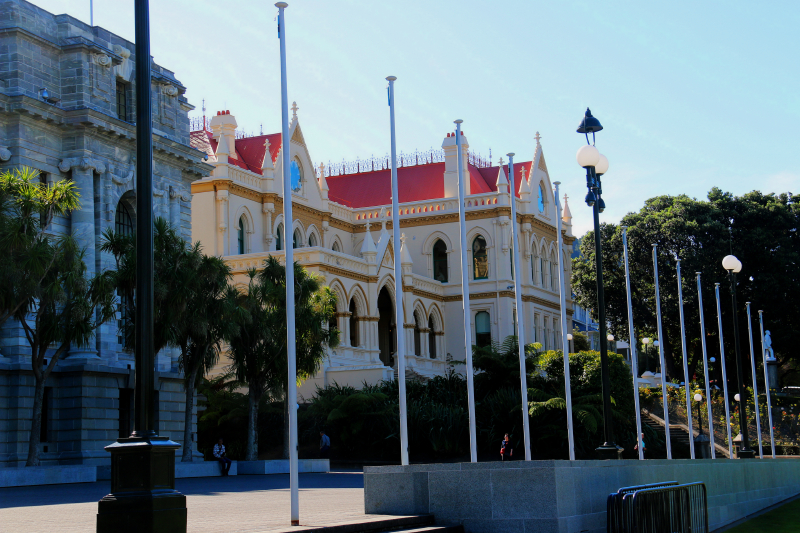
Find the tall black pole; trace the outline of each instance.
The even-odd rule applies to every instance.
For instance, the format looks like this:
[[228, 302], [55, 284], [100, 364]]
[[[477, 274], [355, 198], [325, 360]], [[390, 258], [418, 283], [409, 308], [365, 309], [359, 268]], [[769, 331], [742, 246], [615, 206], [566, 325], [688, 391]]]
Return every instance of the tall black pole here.
[[153, 205], [152, 200], [153, 180], [152, 176], [153, 164], [151, 97], [151, 71], [149, 29], [149, 0], [135, 0], [135, 23], [136, 123], [137, 153], [136, 170], [136, 266], [135, 335], [135, 424], [132, 436], [146, 438], [156, 434], [153, 422], [154, 355], [153, 350], [153, 268], [154, 262], [153, 239]]
[[591, 172], [593, 180], [596, 197], [593, 207], [596, 274], [597, 282], [599, 335], [601, 359], [602, 392], [603, 400], [604, 436], [604, 444], [596, 450], [603, 459], [615, 459], [619, 458], [621, 451], [615, 443], [613, 428], [613, 424], [610, 393], [611, 386], [607, 347], [607, 329], [604, 296], [602, 259], [602, 249], [599, 217], [600, 201], [600, 195], [599, 180], [593, 167], [589, 167], [586, 172]]
[[186, 497], [175, 489], [175, 453], [181, 446], [165, 437], [157, 436], [153, 423], [154, 356], [153, 335], [153, 318], [154, 254], [152, 193], [153, 189], [153, 140], [151, 104], [151, 63], [149, 33], [149, 0], [135, 0], [136, 140], [137, 144], [136, 181], [136, 283], [135, 306], [135, 424], [131, 437], [123, 438], [105, 448], [111, 455], [111, 492], [98, 502], [97, 533], [186, 533], [187, 527]]
[[737, 379], [739, 395], [739, 414], [740, 428], [742, 436], [742, 446], [738, 454], [740, 458], [755, 458], [755, 450], [750, 450], [746, 411], [746, 390], [744, 386], [743, 375], [743, 366], [742, 362], [739, 338], [737, 305], [736, 290], [736, 273], [729, 270], [729, 276], [731, 287], [733, 313], [734, 339], [737, 367]]

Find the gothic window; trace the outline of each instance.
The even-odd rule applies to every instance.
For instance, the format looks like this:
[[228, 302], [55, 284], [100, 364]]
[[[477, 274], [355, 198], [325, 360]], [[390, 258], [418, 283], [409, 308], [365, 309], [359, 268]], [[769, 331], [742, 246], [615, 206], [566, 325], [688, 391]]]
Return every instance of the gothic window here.
[[291, 161], [290, 167], [291, 183], [291, 187], [293, 192], [300, 192], [302, 188], [303, 176], [302, 168], [298, 160], [296, 158]]
[[510, 266], [511, 278], [513, 281], [514, 279], [514, 255], [513, 244], [509, 249]]
[[283, 224], [279, 224], [276, 233], [276, 250], [278, 251], [283, 250], [284, 227]]
[[245, 217], [241, 216], [239, 220], [237, 231], [237, 250], [240, 255], [246, 253], [245, 228]]
[[474, 239], [472, 246], [473, 254], [473, 263], [474, 279], [488, 279], [488, 258], [486, 248], [486, 240], [480, 235]]
[[540, 213], [543, 213], [545, 208], [544, 197], [544, 188], [542, 184], [540, 182], [539, 188], [538, 209]]
[[544, 257], [540, 256], [539, 255], [538, 261], [539, 259], [539, 285], [544, 288], [545, 286], [545, 264]]
[[419, 319], [417, 311], [414, 311], [413, 317], [414, 323], [414, 354], [418, 356], [421, 355], [421, 330], [419, 326]]
[[318, 246], [316, 237], [314, 233], [311, 233], [308, 240], [308, 246], [310, 247], [314, 247]]
[[490, 316], [488, 312], [484, 311], [480, 311], [475, 316], [476, 344], [479, 348], [491, 345], [491, 333]]
[[433, 256], [433, 278], [438, 281], [444, 283], [448, 282], [448, 267], [447, 248], [445, 243], [441, 239], [437, 239], [433, 246], [432, 254]]
[[349, 321], [349, 334], [350, 346], [354, 347], [358, 347], [358, 323], [356, 305], [353, 299], [351, 299], [349, 309], [350, 314]]
[[555, 257], [551, 257], [550, 270], [551, 286], [553, 290], [557, 289], [558, 280], [556, 263], [555, 261]]
[[428, 335], [429, 353], [431, 358], [435, 359], [437, 355], [436, 352], [436, 336], [434, 331], [434, 327], [433, 316], [431, 315], [428, 322]]
[[298, 228], [293, 234], [293, 248], [303, 247], [302, 246], [302, 241], [303, 243], [302, 237], [300, 233]]
[[333, 251], [337, 252], [341, 252], [340, 247], [338, 241], [334, 241], [332, 248]]

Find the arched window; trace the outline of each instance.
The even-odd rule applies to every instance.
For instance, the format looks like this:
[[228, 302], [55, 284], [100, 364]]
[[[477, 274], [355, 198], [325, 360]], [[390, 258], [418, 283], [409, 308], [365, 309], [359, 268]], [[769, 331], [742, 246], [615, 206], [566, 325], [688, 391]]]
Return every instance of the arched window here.
[[488, 259], [486, 249], [486, 240], [480, 235], [474, 239], [472, 246], [473, 254], [473, 261], [474, 279], [488, 279]]
[[301, 247], [303, 241], [299, 229], [296, 229], [293, 234], [293, 248], [296, 248]]
[[350, 314], [349, 321], [349, 328], [350, 346], [354, 347], [358, 347], [358, 319], [357, 314], [356, 305], [353, 299], [351, 299], [349, 309]]
[[514, 255], [513, 244], [509, 249], [510, 266], [511, 278], [513, 281], [514, 279]]
[[441, 239], [437, 239], [433, 246], [432, 254], [433, 256], [433, 278], [438, 281], [444, 283], [448, 282], [448, 267], [447, 248], [445, 243]]
[[434, 325], [433, 316], [431, 315], [428, 322], [428, 335], [429, 353], [431, 358], [435, 359], [437, 355], [436, 350], [436, 335], [434, 329]]
[[237, 231], [238, 250], [238, 254], [246, 254], [245, 237], [245, 225], [246, 223], [244, 215], [239, 220]]
[[317, 241], [316, 237], [314, 233], [309, 234], [308, 245], [310, 247], [316, 247], [317, 245]]
[[332, 248], [333, 251], [337, 252], [341, 252], [340, 247], [338, 241], [334, 241]]
[[557, 290], [558, 280], [556, 262], [555, 257], [551, 256], [550, 267], [551, 286], [553, 290]]
[[543, 288], [544, 288], [544, 258], [540, 254], [539, 259], [539, 286]]
[[[119, 320], [117, 320], [118, 331], [117, 334], [117, 343], [126, 348], [130, 348], [131, 344], [127, 335], [132, 311], [129, 298], [124, 294], [119, 294]], [[118, 202], [115, 214], [115, 233], [120, 236], [132, 236], [136, 233], [132, 215], [127, 201], [124, 196]]]
[[490, 316], [488, 312], [484, 311], [480, 311], [475, 316], [476, 344], [479, 348], [491, 345], [491, 331]]
[[544, 188], [542, 184], [540, 183], [539, 187], [539, 191], [538, 206], [539, 212], [544, 212], [545, 207], [544, 198]]
[[278, 251], [283, 250], [283, 246], [284, 228], [283, 224], [279, 224], [277, 229], [276, 242], [276, 250]]
[[414, 325], [414, 354], [418, 356], [421, 355], [421, 330], [419, 326], [419, 319], [417, 311], [414, 311], [413, 315]]
[[293, 192], [298, 192], [302, 189], [303, 175], [302, 168], [298, 160], [296, 158], [291, 161], [290, 167], [291, 181], [291, 187]]

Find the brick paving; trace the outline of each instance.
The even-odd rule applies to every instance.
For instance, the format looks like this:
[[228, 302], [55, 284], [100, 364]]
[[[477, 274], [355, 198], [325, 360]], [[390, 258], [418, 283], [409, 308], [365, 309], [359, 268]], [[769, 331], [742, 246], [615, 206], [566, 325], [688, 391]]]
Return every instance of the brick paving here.
[[[225, 478], [176, 479], [176, 488], [187, 496], [188, 520], [188, 533], [259, 533], [289, 530], [290, 510], [289, 475], [268, 475], [264, 476], [233, 476]], [[104, 481], [98, 483], [11, 488], [0, 488], [0, 533], [85, 533], [95, 531], [97, 501], [109, 492], [110, 482]], [[327, 474], [301, 474], [299, 495], [301, 526], [317, 526], [368, 519], [364, 512], [363, 474], [359, 472], [336, 472]]]

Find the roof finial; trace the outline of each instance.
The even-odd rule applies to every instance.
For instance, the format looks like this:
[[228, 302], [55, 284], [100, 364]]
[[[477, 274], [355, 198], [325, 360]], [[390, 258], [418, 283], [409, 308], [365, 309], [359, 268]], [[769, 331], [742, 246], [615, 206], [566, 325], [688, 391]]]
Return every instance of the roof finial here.
[[502, 167], [504, 163], [502, 156], [501, 156], [499, 160], [499, 166], [501, 166]]
[[297, 117], [297, 111], [299, 108], [296, 103], [296, 101], [294, 101], [291, 108], [293, 113], [293, 117], [291, 118], [296, 119]]
[[263, 135], [263, 123], [261, 123], [260, 126], [260, 135]]
[[536, 141], [537, 146], [541, 145], [540, 144], [540, 141], [541, 137], [538, 131], [537, 131], [534, 137]]

